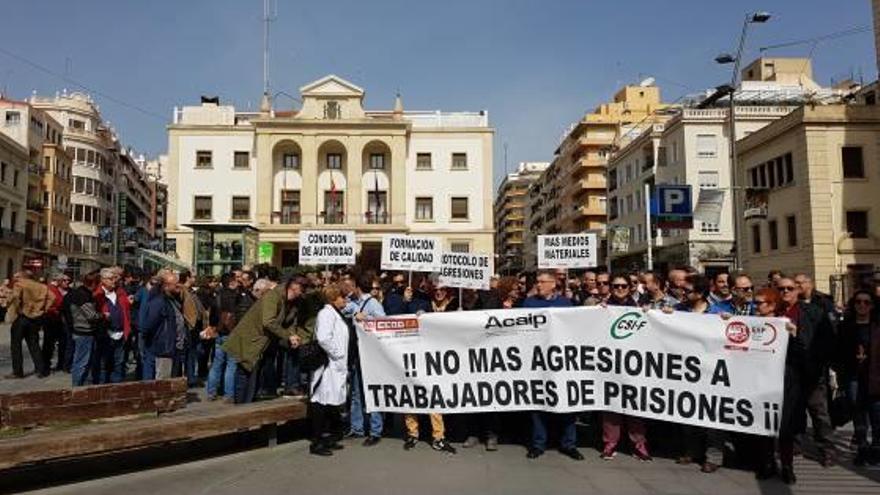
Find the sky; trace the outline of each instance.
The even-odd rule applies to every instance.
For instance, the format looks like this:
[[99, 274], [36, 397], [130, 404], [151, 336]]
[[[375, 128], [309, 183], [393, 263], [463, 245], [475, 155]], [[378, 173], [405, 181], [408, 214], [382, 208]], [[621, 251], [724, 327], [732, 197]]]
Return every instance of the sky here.
[[[586, 112], [609, 100], [618, 87], [654, 76], [665, 101], [721, 84], [730, 78], [730, 66], [718, 66], [713, 60], [718, 53], [734, 51], [745, 13], [763, 10], [774, 15], [770, 22], [750, 27], [744, 58], [747, 62], [759, 56], [761, 47], [872, 25], [870, 0], [475, 0], [326, 0], [319, 2], [276, 0], [276, 16], [270, 27], [270, 83], [273, 90], [298, 96], [298, 88], [331, 73], [350, 80], [366, 91], [365, 107], [372, 110], [391, 110], [396, 91], [400, 91], [406, 110], [486, 111], [496, 132], [494, 170], [495, 184], [520, 161], [550, 161], [563, 131]], [[240, 109], [257, 108], [262, 90], [262, 0], [1, 0], [2, 22], [0, 33], [0, 92], [21, 100], [34, 92], [52, 96], [58, 91], [87, 86], [124, 143], [152, 157], [167, 150], [166, 128], [175, 105], [198, 104], [200, 95], [216, 95]], [[873, 82], [877, 73], [872, 32], [766, 51], [774, 56], [813, 56], [814, 79], [823, 84], [854, 75]], [[275, 108], [288, 109], [294, 102], [281, 94]]]

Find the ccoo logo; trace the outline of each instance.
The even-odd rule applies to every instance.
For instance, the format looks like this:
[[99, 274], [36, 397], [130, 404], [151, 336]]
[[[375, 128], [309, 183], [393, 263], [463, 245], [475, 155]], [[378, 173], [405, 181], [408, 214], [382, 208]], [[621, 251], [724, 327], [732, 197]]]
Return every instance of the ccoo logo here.
[[614, 321], [609, 332], [612, 338], [620, 340], [628, 338], [640, 331], [645, 329], [647, 325], [647, 321], [643, 317], [642, 313], [633, 311], [624, 314]]

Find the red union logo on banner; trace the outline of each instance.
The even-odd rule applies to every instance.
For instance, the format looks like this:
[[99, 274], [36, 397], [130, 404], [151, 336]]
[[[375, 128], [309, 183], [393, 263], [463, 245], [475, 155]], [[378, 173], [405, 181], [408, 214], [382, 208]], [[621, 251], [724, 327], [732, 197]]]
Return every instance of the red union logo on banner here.
[[745, 343], [749, 339], [750, 333], [749, 327], [745, 322], [735, 321], [728, 324], [725, 330], [725, 334], [728, 341], [733, 344], [740, 345]]

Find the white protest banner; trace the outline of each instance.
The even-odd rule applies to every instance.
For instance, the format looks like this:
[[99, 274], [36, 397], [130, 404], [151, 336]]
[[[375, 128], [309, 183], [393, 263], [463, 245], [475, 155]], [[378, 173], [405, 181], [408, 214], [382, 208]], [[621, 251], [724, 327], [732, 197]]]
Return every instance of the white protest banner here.
[[786, 320], [778, 318], [734, 317], [726, 321], [717, 315], [676, 312], [672, 314], [624, 307], [578, 307], [434, 313], [366, 321], [357, 327], [367, 410], [403, 413], [457, 413], [529, 410], [560, 412], [602, 410], [692, 425], [771, 436], [777, 433], [782, 407], [785, 359], [789, 336], [785, 328]]
[[438, 280], [441, 287], [454, 287], [481, 290], [490, 290], [490, 280], [494, 272], [494, 263], [493, 256], [488, 254], [466, 253], [443, 253], [441, 258], [442, 264]]
[[302, 230], [299, 234], [299, 263], [305, 265], [330, 265], [343, 264], [350, 265], [355, 263], [355, 231], [332, 231]]
[[552, 269], [589, 268], [597, 266], [597, 238], [595, 233], [582, 233], [579, 234], [539, 235], [537, 244], [538, 256], [538, 267], [542, 269]]
[[391, 235], [385, 235], [382, 239], [381, 269], [436, 272], [441, 270], [442, 245], [440, 238], [427, 236]]

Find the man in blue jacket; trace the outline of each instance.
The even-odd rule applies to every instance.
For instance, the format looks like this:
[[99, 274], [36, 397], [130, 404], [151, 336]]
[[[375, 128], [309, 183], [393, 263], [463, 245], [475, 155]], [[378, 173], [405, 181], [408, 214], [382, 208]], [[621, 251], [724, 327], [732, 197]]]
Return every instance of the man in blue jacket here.
[[146, 361], [144, 364], [144, 380], [170, 378], [173, 361], [181, 339], [185, 339], [186, 331], [179, 298], [179, 280], [177, 274], [169, 270], [161, 270], [157, 276], [158, 284], [152, 289], [147, 302], [146, 312], [143, 318], [141, 335], [144, 340], [145, 347], [155, 359], [155, 364], [152, 368]]
[[[547, 430], [546, 423], [549, 418], [555, 418], [560, 424], [561, 434], [559, 452], [574, 460], [584, 460], [583, 455], [576, 449], [576, 415], [570, 413], [554, 414], [535, 411], [531, 413], [532, 425], [532, 440], [527, 454], [528, 458], [533, 459], [541, 456], [545, 452], [547, 441]], [[526, 298], [522, 304], [522, 308], [537, 308], [570, 307], [572, 302], [557, 291], [557, 282], [555, 274], [551, 269], [538, 272], [536, 284], [537, 294]]]

